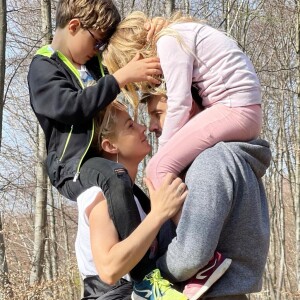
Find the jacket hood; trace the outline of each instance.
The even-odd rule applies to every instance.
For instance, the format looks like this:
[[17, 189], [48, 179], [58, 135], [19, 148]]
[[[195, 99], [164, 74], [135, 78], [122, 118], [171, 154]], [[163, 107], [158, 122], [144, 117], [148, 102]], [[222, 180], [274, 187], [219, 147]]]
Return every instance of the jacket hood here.
[[257, 139], [246, 143], [244, 142], [234, 142], [226, 143], [234, 152], [234, 154], [242, 158], [249, 163], [249, 164], [257, 177], [260, 178], [264, 176], [268, 167], [269, 167], [271, 162], [272, 156], [269, 143], [262, 139]]
[[44, 46], [40, 48], [36, 51], [35, 55], [40, 55], [48, 57], [52, 57], [50, 56], [54, 53], [53, 50], [52, 51], [50, 45], [44, 45]]

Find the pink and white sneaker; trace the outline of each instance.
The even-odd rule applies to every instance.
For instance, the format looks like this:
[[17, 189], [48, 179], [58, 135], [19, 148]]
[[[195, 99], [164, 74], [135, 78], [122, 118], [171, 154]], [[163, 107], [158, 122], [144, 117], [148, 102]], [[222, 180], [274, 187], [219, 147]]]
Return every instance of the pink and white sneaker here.
[[203, 268], [192, 278], [188, 282], [185, 286], [183, 293], [185, 295], [191, 300], [196, 300], [208, 290], [226, 271], [229, 267], [232, 261], [232, 260], [228, 258], [224, 258], [222, 254], [216, 251], [214, 255], [207, 265]]

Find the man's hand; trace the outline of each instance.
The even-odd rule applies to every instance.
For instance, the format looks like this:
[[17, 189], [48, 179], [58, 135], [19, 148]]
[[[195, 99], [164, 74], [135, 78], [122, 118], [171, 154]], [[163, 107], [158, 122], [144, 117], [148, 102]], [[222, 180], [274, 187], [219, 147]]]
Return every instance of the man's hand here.
[[122, 68], [115, 72], [113, 75], [117, 81], [121, 89], [127, 84], [133, 82], [143, 82], [147, 81], [153, 84], [160, 84], [160, 80], [152, 76], [163, 74], [162, 73], [159, 58], [155, 57], [148, 58], [144, 59], [138, 52], [135, 57], [126, 65]]

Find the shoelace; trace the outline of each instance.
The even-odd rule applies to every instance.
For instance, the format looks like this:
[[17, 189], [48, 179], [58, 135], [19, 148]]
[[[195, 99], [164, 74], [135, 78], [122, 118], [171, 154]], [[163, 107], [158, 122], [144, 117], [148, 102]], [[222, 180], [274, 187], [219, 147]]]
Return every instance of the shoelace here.
[[170, 290], [171, 283], [167, 280], [162, 278], [158, 270], [156, 270], [152, 272], [152, 274], [147, 279], [149, 280], [153, 287], [153, 293], [154, 299], [160, 299], [160, 298], [164, 292], [165, 293], [169, 288]]

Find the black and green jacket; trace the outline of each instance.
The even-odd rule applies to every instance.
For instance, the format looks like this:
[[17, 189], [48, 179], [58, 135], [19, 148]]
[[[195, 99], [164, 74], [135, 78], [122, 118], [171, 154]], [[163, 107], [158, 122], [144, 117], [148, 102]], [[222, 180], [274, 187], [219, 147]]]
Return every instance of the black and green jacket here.
[[64, 180], [72, 178], [76, 179], [79, 174], [81, 164], [90, 146], [94, 132], [94, 124], [93, 117], [102, 109], [114, 100], [120, 91], [119, 85], [112, 75], [101, 76], [104, 74], [100, 60], [96, 57], [87, 63], [87, 68], [98, 84], [85, 89], [80, 79], [78, 70], [70, 63], [66, 57], [59, 52], [52, 52], [47, 45], [38, 50], [30, 65], [28, 76], [28, 80], [31, 106], [45, 134], [46, 139], [47, 157], [46, 163], [47, 167], [47, 171], [52, 184], [56, 187], [60, 185]]

